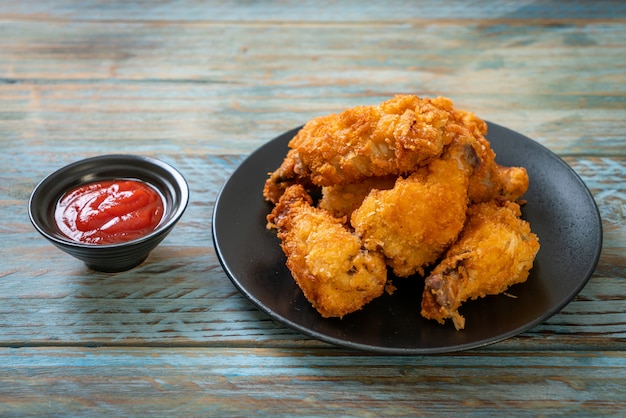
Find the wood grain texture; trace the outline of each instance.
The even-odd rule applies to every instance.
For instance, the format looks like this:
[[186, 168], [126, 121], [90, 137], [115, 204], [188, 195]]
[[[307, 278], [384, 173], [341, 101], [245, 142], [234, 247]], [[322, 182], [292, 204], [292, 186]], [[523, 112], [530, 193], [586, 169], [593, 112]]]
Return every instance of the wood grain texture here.
[[544, 4], [530, 0], [507, 0], [488, 3], [469, 3], [462, 0], [455, 0], [443, 2], [435, 0], [418, 1], [396, 0], [364, 4], [357, 0], [344, 1], [340, 7], [330, 0], [317, 1], [313, 0], [273, 0], [261, 2], [245, 2], [207, 1], [182, 0], [152, 4], [146, 1], [124, 2], [111, 6], [106, 0], [91, 1], [86, 4], [78, 0], [62, 0], [54, 3], [42, 2], [26, 4], [18, 0], [5, 0], [0, 7], [0, 13], [8, 20], [16, 19], [43, 20], [48, 21], [54, 19], [100, 21], [112, 20], [187, 21], [229, 21], [244, 22], [271, 21], [275, 22], [296, 21], [367, 22], [405, 20], [413, 18], [445, 20], [490, 19], [506, 16], [517, 19], [529, 19], [546, 18], [563, 20], [572, 19], [614, 19], [626, 14], [626, 7], [618, 0], [603, 0], [591, 3], [583, 0], [568, 1], [564, 0], [553, 1]]
[[426, 96], [445, 95], [484, 118], [509, 127], [534, 138], [559, 154], [625, 153], [621, 137], [625, 105], [623, 77], [626, 61], [622, 22], [588, 21], [569, 23], [482, 20], [458, 25], [440, 21], [342, 25], [325, 23], [305, 24], [294, 23], [220, 24], [210, 21], [200, 26], [181, 23], [50, 22], [26, 21], [9, 21], [3, 26], [10, 36], [0, 37], [0, 66], [6, 69], [0, 88], [5, 125], [2, 129], [16, 142], [26, 141], [35, 147], [44, 140], [53, 141], [62, 149], [76, 147], [78, 141], [89, 152], [101, 152], [108, 148], [182, 151], [175, 145], [196, 147], [197, 152], [213, 152], [217, 149], [247, 153], [272, 136], [299, 125], [314, 116], [361, 104], [376, 103], [396, 93], [411, 92]]
[[[380, 2], [283, 1], [239, 2], [185, 0], [165, 2], [31, 1], [6, 0], [0, 4], [0, 416], [179, 415], [185, 416], [306, 415], [449, 415], [626, 416], [626, 304], [626, 3], [618, 1]], [[523, 133], [556, 153], [578, 173], [595, 198], [603, 223], [603, 248], [599, 263], [586, 288], [558, 314], [523, 334], [491, 346], [453, 355], [402, 357], [372, 355], [335, 348], [281, 326], [256, 309], [232, 285], [218, 263], [211, 236], [211, 215], [220, 188], [245, 157], [265, 142], [311, 118], [361, 104], [373, 104], [406, 91], [424, 96], [444, 95], [483, 118]], [[116, 152], [150, 155], [174, 165], [189, 181], [192, 200], [177, 227], [139, 268], [117, 274], [95, 273], [46, 242], [30, 225], [27, 208], [30, 192], [46, 174], [83, 157]]]
[[147, 349], [24, 349], [0, 351], [0, 376], [4, 384], [0, 387], [0, 414], [91, 415], [120, 415], [233, 416], [281, 416], [331, 414], [346, 416], [440, 416], [462, 411], [466, 414], [481, 416], [523, 415], [556, 416], [618, 416], [626, 413], [623, 394], [626, 389], [626, 358], [623, 352], [594, 352], [575, 354], [569, 352], [551, 351], [540, 355], [513, 351], [506, 354], [481, 351], [470, 356], [460, 355], [421, 357], [378, 357], [328, 349], [162, 349], [157, 352]]

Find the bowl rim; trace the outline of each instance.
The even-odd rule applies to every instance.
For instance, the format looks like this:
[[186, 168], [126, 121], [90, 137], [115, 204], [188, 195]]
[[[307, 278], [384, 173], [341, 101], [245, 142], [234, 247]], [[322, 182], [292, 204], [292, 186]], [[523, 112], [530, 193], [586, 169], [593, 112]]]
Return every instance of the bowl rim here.
[[[93, 156], [74, 161], [55, 170], [41, 179], [33, 189], [29, 198], [28, 209], [30, 221], [37, 231], [47, 239], [58, 245], [97, 250], [114, 249], [143, 243], [168, 232], [179, 220], [188, 206], [190, 193], [188, 183], [179, 170], [164, 161], [149, 156], [134, 154], [114, 153]], [[59, 235], [52, 235], [47, 227], [39, 222], [39, 217], [35, 215], [36, 210], [34, 206], [34, 202], [43, 188], [51, 183], [60, 175], [78, 167], [98, 161], [105, 163], [113, 160], [120, 162], [129, 163], [141, 161], [157, 168], [172, 177], [171, 183], [177, 197], [178, 204], [173, 205], [171, 212], [164, 214], [168, 217], [162, 220], [154, 229], [145, 235], [131, 240], [109, 244], [92, 244], [75, 241], [59, 232]], [[145, 182], [157, 190], [163, 199], [167, 198], [160, 188], [152, 181], [146, 180], [137, 175], [136, 179]], [[84, 181], [63, 189], [66, 191], [73, 187], [89, 183], [90, 181]], [[110, 176], [111, 180], [120, 177]], [[101, 181], [96, 178], [91, 181]]]

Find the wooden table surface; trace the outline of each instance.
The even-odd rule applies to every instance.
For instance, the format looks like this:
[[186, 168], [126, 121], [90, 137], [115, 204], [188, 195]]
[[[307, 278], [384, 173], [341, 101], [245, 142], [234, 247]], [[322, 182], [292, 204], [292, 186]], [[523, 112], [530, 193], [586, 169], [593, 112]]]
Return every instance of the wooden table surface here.
[[[204, 2], [191, 0], [148, 2], [5, 0], [0, 3], [0, 373], [0, 416], [72, 415], [151, 416], [272, 415], [519, 415], [626, 416], [626, 4], [620, 1], [492, 2], [326, 1]], [[343, 349], [305, 336], [269, 319], [235, 289], [219, 264], [211, 237], [211, 218], [217, 192], [246, 156], [266, 142], [314, 117], [362, 104], [375, 104], [398, 93], [451, 97], [457, 106], [526, 135], [558, 154], [577, 172], [593, 194], [602, 217], [604, 240], [601, 258], [588, 284], [572, 302], [544, 323], [503, 342], [464, 352], [427, 356], [386, 356]], [[96, 273], [48, 243], [29, 224], [27, 206], [31, 191], [44, 176], [70, 162], [105, 153], [132, 153], [156, 157], [177, 167], [189, 181], [192, 199], [179, 225], [139, 268], [117, 274]]]

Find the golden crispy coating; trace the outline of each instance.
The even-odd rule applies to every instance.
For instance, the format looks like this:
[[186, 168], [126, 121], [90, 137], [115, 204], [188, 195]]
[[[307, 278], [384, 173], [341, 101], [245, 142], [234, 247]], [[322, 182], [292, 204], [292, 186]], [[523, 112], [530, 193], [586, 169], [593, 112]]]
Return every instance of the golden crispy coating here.
[[287, 266], [307, 299], [323, 317], [340, 317], [360, 309], [366, 304], [383, 293], [387, 277], [387, 272], [384, 258], [376, 252], [370, 252], [362, 247], [359, 237], [347, 230], [340, 219], [335, 218], [325, 211], [311, 206], [311, 198], [301, 185], [294, 185], [287, 189], [268, 218], [268, 225], [277, 227], [282, 248], [287, 257]]
[[496, 164], [497, 176], [499, 179], [499, 185], [500, 189], [495, 193], [492, 192], [492, 196], [502, 198], [506, 200], [515, 201], [519, 200], [526, 192], [529, 186], [529, 179], [526, 168], [521, 167], [505, 167]]
[[305, 175], [311, 178], [314, 184], [323, 185], [354, 183], [367, 177], [406, 173], [411, 171], [424, 161], [440, 154], [447, 140], [444, 136], [452, 105], [448, 99], [420, 99], [415, 96], [398, 96], [377, 106], [359, 106], [345, 111], [338, 115], [331, 115], [314, 119], [305, 125], [291, 142], [290, 146], [297, 150]]
[[453, 112], [454, 117], [457, 122], [469, 130], [472, 136], [479, 138], [485, 136], [487, 133], [487, 124], [473, 113], [465, 110], [455, 108]]
[[394, 185], [396, 180], [396, 176], [387, 176], [385, 177], [373, 177], [366, 179], [362, 182], [342, 185], [326, 186], [322, 188], [322, 196], [318, 203], [318, 207], [329, 212], [338, 218], [344, 218], [348, 221], [353, 211], [359, 207], [364, 199], [373, 189], [382, 190], [391, 189]]
[[405, 277], [418, 273], [423, 274], [423, 268], [434, 262], [457, 237], [463, 227], [467, 205], [467, 177], [454, 159], [432, 161], [427, 167], [415, 172], [407, 179], [399, 178], [393, 188], [388, 190], [373, 190], [364, 200], [361, 206], [352, 214], [351, 223], [357, 234], [361, 236], [367, 249], [382, 252], [398, 277]]
[[491, 202], [476, 204], [469, 207], [467, 213], [467, 222], [458, 240], [447, 252], [442, 262], [437, 265], [425, 282], [421, 312], [424, 317], [443, 323], [451, 318], [457, 330], [464, 328], [465, 318], [457, 311], [464, 301], [501, 293], [514, 284], [526, 281], [539, 247], [538, 237], [531, 232], [529, 224], [520, 218], [521, 212], [518, 203], [496, 200]]

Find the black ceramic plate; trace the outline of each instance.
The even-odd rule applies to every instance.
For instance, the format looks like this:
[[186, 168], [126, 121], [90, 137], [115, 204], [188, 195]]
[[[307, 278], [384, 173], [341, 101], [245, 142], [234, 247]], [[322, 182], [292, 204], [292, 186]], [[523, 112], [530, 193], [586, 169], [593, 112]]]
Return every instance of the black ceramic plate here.
[[507, 293], [516, 297], [499, 295], [465, 303], [459, 311], [466, 319], [466, 329], [457, 332], [450, 321], [444, 325], [420, 317], [421, 280], [394, 279], [393, 283], [397, 288], [393, 295], [385, 294], [358, 311], [339, 319], [324, 319], [311, 306], [295, 283], [285, 264], [285, 258], [275, 233], [266, 229], [266, 216], [273, 206], [263, 200], [262, 191], [267, 175], [280, 165], [288, 149], [287, 145], [298, 129], [287, 132], [264, 145], [249, 156], [225, 184], [218, 197], [213, 215], [213, 239], [218, 256], [225, 271], [236, 287], [257, 307], [275, 320], [306, 335], [340, 346], [388, 354], [421, 354], [451, 352], [475, 348], [514, 336], [543, 322], [560, 310], [577, 295], [592, 275], [600, 254], [602, 239], [601, 218], [591, 194], [576, 173], [555, 154], [527, 137], [503, 127], [490, 123], [488, 136], [500, 164], [527, 167], [530, 179], [523, 214], [540, 240], [541, 247], [527, 282], [511, 287]]

